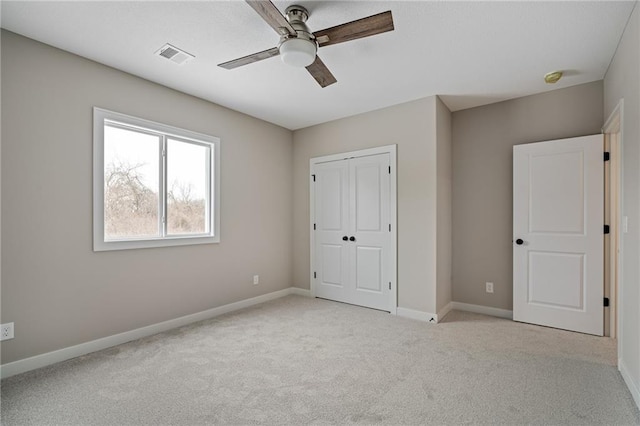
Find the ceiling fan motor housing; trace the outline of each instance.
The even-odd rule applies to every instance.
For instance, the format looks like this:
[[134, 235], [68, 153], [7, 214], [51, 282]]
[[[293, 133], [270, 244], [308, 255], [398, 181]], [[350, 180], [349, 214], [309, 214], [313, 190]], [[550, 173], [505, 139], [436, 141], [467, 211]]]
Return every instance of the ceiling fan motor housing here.
[[308, 11], [303, 6], [293, 5], [287, 8], [285, 12], [288, 21], [296, 32], [296, 36], [284, 35], [281, 39], [279, 46], [279, 50], [282, 61], [287, 64], [297, 67], [305, 67], [311, 65], [315, 60], [317, 50], [318, 46], [314, 36], [305, 23], [309, 15]]

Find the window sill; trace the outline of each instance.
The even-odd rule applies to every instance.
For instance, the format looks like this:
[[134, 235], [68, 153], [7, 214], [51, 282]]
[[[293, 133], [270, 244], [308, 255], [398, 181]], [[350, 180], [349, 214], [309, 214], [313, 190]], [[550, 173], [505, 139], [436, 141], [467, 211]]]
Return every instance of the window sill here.
[[93, 252], [120, 250], [167, 247], [206, 244], [215, 244], [220, 242], [219, 236], [199, 236], [191, 236], [169, 237], [155, 239], [141, 240], [122, 240], [108, 241], [94, 240]]

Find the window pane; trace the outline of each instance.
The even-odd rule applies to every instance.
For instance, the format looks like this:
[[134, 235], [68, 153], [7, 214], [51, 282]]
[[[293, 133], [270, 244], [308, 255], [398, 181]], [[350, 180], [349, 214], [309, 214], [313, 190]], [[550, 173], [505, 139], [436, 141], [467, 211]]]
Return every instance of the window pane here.
[[209, 232], [209, 225], [206, 219], [209, 202], [208, 192], [209, 172], [209, 147], [185, 142], [172, 139], [168, 139], [167, 144], [167, 233], [172, 235], [179, 234], [203, 234]]
[[158, 215], [159, 173], [159, 157], [160, 137], [105, 125], [104, 130], [104, 233], [105, 240], [109, 240], [160, 236]]

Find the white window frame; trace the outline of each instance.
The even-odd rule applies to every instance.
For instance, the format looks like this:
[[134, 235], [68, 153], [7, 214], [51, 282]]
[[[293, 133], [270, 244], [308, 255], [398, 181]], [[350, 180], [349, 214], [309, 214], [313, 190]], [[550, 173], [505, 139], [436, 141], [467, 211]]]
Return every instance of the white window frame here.
[[[189, 245], [220, 243], [220, 138], [195, 132], [99, 108], [94, 106], [93, 111], [93, 251], [103, 251]], [[104, 235], [104, 133], [105, 121], [109, 121], [145, 132], [150, 132], [181, 141], [202, 145], [210, 146], [210, 158], [209, 165], [213, 170], [208, 170], [210, 179], [209, 184], [209, 205], [206, 207], [209, 233], [190, 235], [163, 235], [156, 237], [146, 237], [134, 239], [110, 240], [105, 240]], [[164, 161], [160, 153], [160, 170], [164, 169]], [[161, 185], [161, 192], [166, 193], [166, 182]], [[166, 204], [159, 213], [163, 215], [166, 210]], [[165, 180], [167, 171], [161, 171]]]

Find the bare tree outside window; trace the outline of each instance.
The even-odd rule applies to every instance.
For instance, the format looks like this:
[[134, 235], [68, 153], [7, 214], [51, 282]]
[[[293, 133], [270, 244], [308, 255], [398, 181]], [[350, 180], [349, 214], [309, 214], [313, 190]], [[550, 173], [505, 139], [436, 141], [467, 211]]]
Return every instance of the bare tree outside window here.
[[170, 233], [175, 234], [201, 233], [205, 231], [205, 201], [203, 198], [195, 199], [193, 195], [193, 185], [174, 181], [172, 187], [168, 192], [167, 207], [169, 213], [167, 226]]
[[168, 190], [167, 197], [167, 234], [190, 234], [207, 232], [205, 195], [207, 191], [207, 161], [209, 154], [208, 148], [200, 145], [169, 139], [167, 145]]
[[156, 237], [160, 236], [159, 221], [159, 151], [161, 142], [159, 136], [118, 127], [104, 126], [105, 138], [104, 151], [105, 155], [104, 176], [104, 191], [105, 239], [121, 239], [145, 237]]
[[111, 239], [129, 238], [140, 236], [157, 236], [159, 232], [158, 227], [158, 208], [159, 202], [158, 193], [145, 185], [141, 175], [144, 164], [130, 164], [126, 162], [115, 160], [105, 166], [105, 234]]

